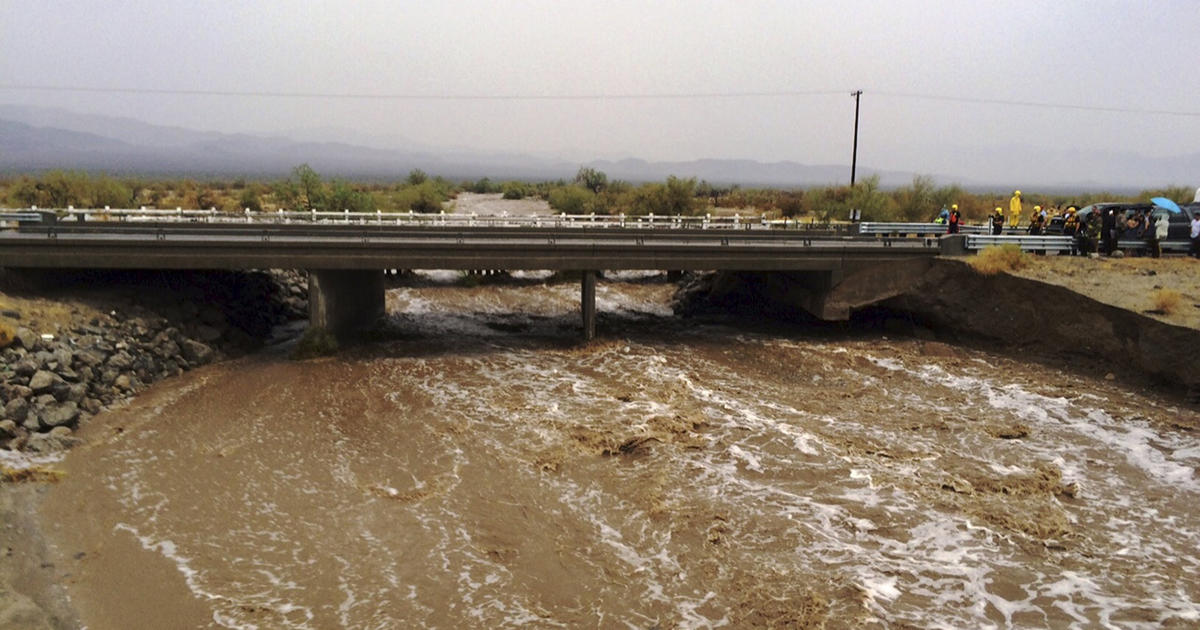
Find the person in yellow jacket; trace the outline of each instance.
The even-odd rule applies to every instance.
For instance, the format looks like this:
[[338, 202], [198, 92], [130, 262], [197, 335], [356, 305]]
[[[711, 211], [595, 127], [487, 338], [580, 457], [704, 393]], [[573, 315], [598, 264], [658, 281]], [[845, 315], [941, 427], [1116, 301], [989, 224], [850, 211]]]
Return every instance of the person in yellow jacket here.
[[1010, 207], [1008, 220], [1010, 227], [1014, 228], [1018, 227], [1020, 219], [1023, 209], [1021, 199], [1021, 192], [1017, 189], [1010, 200]]

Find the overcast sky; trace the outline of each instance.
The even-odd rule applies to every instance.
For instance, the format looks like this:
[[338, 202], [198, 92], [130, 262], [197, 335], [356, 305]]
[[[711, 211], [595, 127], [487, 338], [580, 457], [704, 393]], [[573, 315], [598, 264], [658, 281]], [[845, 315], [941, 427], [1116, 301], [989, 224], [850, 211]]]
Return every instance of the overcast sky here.
[[[823, 164], [849, 164], [854, 113], [853, 90], [862, 89], [859, 164], [917, 172], [945, 171], [962, 147], [1001, 148], [1033, 159], [1041, 149], [1059, 149], [1169, 156], [1200, 152], [1200, 3], [1195, 0], [990, 2], [883, 1], [547, 2], [396, 1], [223, 3], [170, 0], [109, 2], [0, 0], [0, 102], [47, 105], [209, 130], [257, 132], [344, 128], [346, 140], [403, 138], [418, 146], [532, 153], [574, 159], [635, 156], [650, 159], [743, 158]], [[200, 91], [429, 96], [606, 97], [538, 100], [372, 98], [315, 98], [38, 91], [12, 85]], [[914, 95], [1183, 113], [1112, 112], [919, 98]], [[726, 94], [707, 98], [617, 98], [618, 96]]]

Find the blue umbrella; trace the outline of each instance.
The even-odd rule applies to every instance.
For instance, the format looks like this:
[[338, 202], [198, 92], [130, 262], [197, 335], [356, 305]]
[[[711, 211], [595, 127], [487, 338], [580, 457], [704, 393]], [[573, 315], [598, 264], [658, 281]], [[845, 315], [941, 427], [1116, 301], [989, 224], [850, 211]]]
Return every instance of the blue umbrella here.
[[1152, 203], [1157, 206], [1173, 213], [1181, 213], [1181, 208], [1173, 201], [1163, 197], [1156, 197], [1151, 199]]

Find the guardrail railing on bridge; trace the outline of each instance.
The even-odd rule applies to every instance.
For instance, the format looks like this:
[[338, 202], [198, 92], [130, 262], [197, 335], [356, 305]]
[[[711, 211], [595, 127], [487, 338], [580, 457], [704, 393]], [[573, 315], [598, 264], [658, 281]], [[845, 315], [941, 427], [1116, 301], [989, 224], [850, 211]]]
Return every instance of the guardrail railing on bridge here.
[[987, 247], [1007, 245], [1016, 245], [1023, 251], [1071, 251], [1074, 239], [1070, 236], [1018, 235], [968, 235], [966, 239], [966, 250], [979, 250]]
[[[947, 228], [946, 224], [927, 223], [883, 222], [863, 222], [858, 224], [858, 233], [862, 235], [874, 235], [878, 236], [887, 235], [900, 236], [904, 235], [923, 236], [932, 236], [946, 234]], [[988, 228], [984, 226], [960, 225], [960, 232], [965, 234], [978, 233], [986, 233]]]
[[852, 234], [852, 224], [820, 223], [790, 219], [768, 219], [757, 216], [711, 216], [647, 215], [643, 216], [546, 214], [536, 215], [481, 215], [477, 214], [397, 212], [304, 211], [284, 210], [269, 212], [254, 212], [247, 209], [238, 214], [211, 209], [99, 209], [79, 209], [70, 207], [64, 210], [57, 210], [61, 221], [92, 222], [162, 222], [247, 223], [286, 224], [291, 223], [422, 226], [513, 227], [549, 227], [560, 228], [577, 227], [667, 229], [782, 229], [839, 234]]

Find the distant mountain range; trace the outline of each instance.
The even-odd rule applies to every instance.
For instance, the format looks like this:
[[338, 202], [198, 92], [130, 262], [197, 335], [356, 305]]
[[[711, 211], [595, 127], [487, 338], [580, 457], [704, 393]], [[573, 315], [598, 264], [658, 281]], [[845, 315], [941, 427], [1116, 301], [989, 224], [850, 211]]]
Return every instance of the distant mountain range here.
[[[132, 119], [70, 112], [58, 109], [0, 105], [0, 172], [24, 172], [58, 168], [122, 174], [283, 176], [298, 164], [307, 163], [324, 175], [391, 178], [402, 177], [415, 168], [453, 179], [572, 179], [581, 163], [516, 154], [475, 153], [447, 150], [387, 148], [330, 141], [309, 141], [276, 135], [228, 134], [149, 124]], [[661, 180], [670, 175], [701, 178], [717, 184], [800, 186], [847, 182], [849, 166], [711, 159], [683, 162], [652, 162], [636, 159], [614, 161], [598, 160], [584, 164], [604, 171], [610, 178], [636, 182]], [[893, 186], [911, 183], [912, 173], [860, 168], [859, 178], [878, 173], [884, 185]], [[323, 138], [334, 137], [337, 131], [328, 129], [293, 135]]]
[[[415, 168], [456, 180], [481, 178], [537, 180], [572, 179], [581, 163], [520, 154], [489, 153], [422, 147], [398, 137], [385, 137], [328, 129], [297, 130], [286, 135], [231, 134], [151, 124], [128, 118], [77, 113], [59, 109], [0, 104], [0, 172], [25, 172], [57, 168], [121, 174], [276, 177], [287, 175], [298, 164], [307, 163], [322, 175], [390, 179], [402, 177]], [[960, 172], [989, 174], [973, 180], [946, 173], [931, 173], [940, 184], [956, 183], [977, 191], [1039, 186], [1045, 192], [1100, 190], [1119, 192], [1173, 184], [1200, 186], [1200, 153], [1170, 157], [1147, 157], [1124, 153], [1071, 150], [1037, 150], [1026, 147], [941, 147], [927, 163]], [[810, 165], [787, 161], [766, 163], [750, 160], [710, 159], [676, 162], [656, 162], [631, 159], [596, 160], [582, 164], [604, 171], [609, 178], [635, 182], [660, 181], [670, 175], [699, 178], [713, 183], [797, 187], [849, 182], [848, 165]], [[859, 179], [875, 174], [887, 189], [912, 183], [913, 172], [859, 167]], [[1054, 173], [1088, 173], [1087, 177], [1072, 179], [1055, 177]]]

